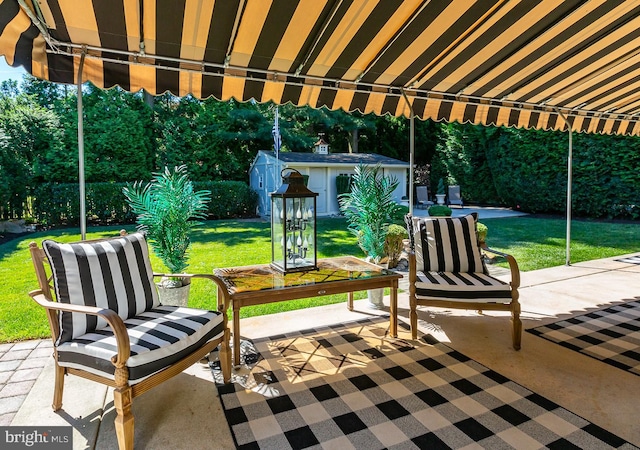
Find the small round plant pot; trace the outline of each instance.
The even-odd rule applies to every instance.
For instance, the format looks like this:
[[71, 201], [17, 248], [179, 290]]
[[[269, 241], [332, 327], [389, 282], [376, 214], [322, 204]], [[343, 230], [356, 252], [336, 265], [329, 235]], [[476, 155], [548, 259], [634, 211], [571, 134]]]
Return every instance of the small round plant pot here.
[[384, 304], [383, 300], [384, 296], [384, 291], [383, 287], [378, 289], [372, 289], [367, 291], [368, 297], [368, 302], [367, 306], [371, 309], [379, 310], [384, 308]]

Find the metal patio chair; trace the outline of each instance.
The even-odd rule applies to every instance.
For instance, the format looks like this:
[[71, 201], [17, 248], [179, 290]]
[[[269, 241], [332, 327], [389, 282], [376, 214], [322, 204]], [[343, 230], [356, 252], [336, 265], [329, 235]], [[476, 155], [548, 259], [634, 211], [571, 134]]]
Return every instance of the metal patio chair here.
[[448, 187], [447, 204], [448, 206], [454, 205], [458, 205], [462, 208], [464, 208], [463, 201], [461, 195], [461, 190], [459, 185], [452, 185]]
[[430, 200], [428, 192], [428, 187], [423, 185], [419, 186], [416, 186], [415, 191], [416, 189], [416, 207], [421, 209], [425, 209], [434, 204], [434, 202]]

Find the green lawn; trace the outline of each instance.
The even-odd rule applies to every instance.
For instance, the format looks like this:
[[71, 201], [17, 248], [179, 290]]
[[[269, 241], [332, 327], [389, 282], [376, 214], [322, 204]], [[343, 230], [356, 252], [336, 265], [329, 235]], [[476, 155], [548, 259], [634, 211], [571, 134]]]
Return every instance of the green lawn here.
[[[4, 281], [0, 288], [0, 342], [47, 337], [49, 333], [44, 310], [29, 298], [27, 293], [37, 285], [28, 250], [28, 243], [33, 240], [54, 239], [67, 242], [79, 240], [78, 229], [69, 229], [35, 233], [23, 239], [16, 239], [0, 245], [0, 279]], [[270, 225], [267, 221], [207, 221], [194, 233], [189, 272], [210, 273], [213, 268], [266, 263], [270, 261]], [[490, 246], [513, 254], [524, 271], [560, 265], [565, 263], [565, 220], [559, 219], [522, 217], [481, 220], [490, 228], [487, 240]], [[589, 221], [574, 221], [572, 229], [572, 263], [640, 251], [640, 224], [609, 223]], [[318, 219], [318, 258], [349, 254], [363, 256], [352, 234], [348, 232], [344, 219]], [[241, 312], [244, 317], [345, 301], [345, 294], [246, 308]], [[190, 307], [214, 308], [216, 292], [213, 283], [202, 280], [193, 284], [190, 299]], [[89, 228], [88, 239], [117, 235], [122, 226]], [[152, 263], [156, 271], [165, 271], [159, 260], [152, 254]], [[360, 293], [355, 298], [363, 298], [366, 293]], [[127, 231], [134, 231], [135, 227], [127, 226]]]

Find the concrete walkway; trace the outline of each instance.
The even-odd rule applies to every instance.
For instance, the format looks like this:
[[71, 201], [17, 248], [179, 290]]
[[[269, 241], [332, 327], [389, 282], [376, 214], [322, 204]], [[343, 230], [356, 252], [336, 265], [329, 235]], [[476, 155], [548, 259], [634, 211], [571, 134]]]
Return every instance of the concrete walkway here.
[[[456, 206], [451, 206], [452, 213], [452, 217], [458, 217], [473, 213], [474, 212], [478, 213], [479, 220], [486, 219], [503, 218], [527, 216], [527, 213], [516, 211], [508, 208], [496, 207], [489, 207], [467, 206], [463, 208]], [[414, 217], [425, 217], [429, 215], [427, 209], [420, 209], [414, 208], [413, 213]]]

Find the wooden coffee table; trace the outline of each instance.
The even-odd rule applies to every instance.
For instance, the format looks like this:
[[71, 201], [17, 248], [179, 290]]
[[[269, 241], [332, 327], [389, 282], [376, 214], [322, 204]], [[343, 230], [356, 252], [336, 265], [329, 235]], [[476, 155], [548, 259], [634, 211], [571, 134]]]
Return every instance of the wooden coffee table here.
[[269, 265], [260, 265], [215, 269], [214, 274], [223, 280], [227, 288], [233, 309], [233, 335], [234, 365], [240, 365], [240, 309], [243, 307], [289, 300], [344, 293], [348, 293], [347, 308], [353, 311], [353, 292], [386, 287], [390, 287], [390, 335], [397, 338], [397, 296], [398, 280], [403, 276], [352, 256], [318, 260], [318, 270], [293, 273], [285, 275], [274, 269]]

